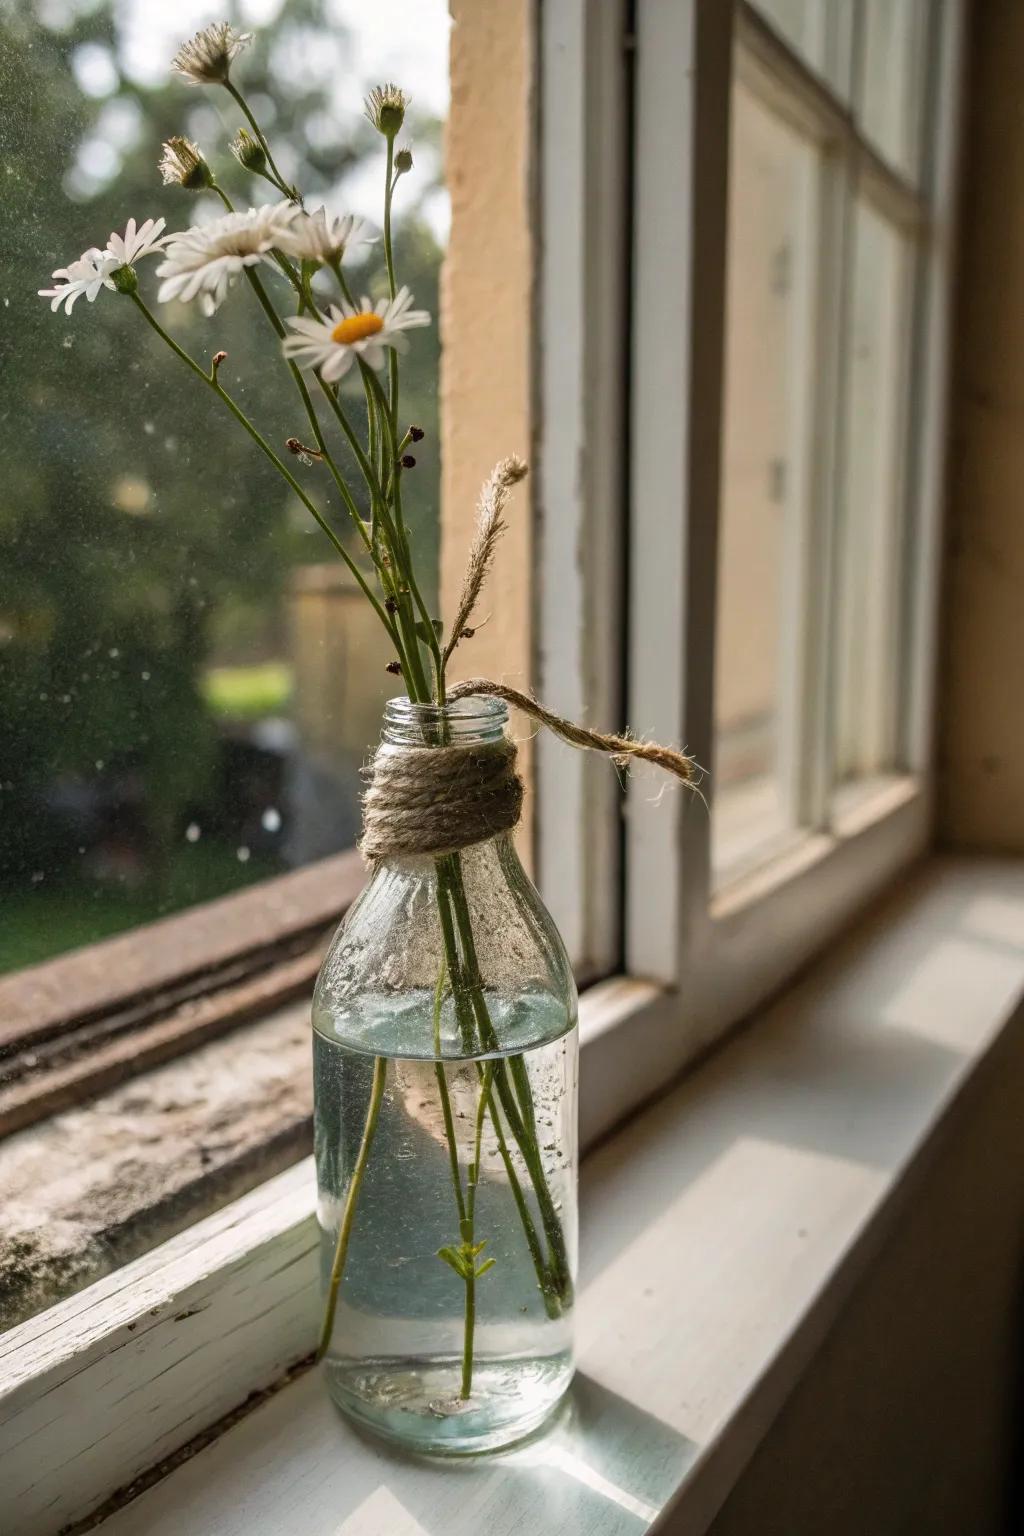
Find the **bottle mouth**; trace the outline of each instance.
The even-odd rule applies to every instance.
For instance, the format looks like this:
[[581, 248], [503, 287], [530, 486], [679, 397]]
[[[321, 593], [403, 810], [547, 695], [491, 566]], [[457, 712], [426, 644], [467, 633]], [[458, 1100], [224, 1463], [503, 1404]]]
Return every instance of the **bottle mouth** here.
[[387, 700], [384, 711], [384, 739], [395, 744], [413, 745], [438, 744], [443, 736], [453, 743], [489, 742], [502, 739], [508, 719], [508, 707], [504, 700], [482, 695], [472, 695], [443, 705], [414, 702], [405, 695]]

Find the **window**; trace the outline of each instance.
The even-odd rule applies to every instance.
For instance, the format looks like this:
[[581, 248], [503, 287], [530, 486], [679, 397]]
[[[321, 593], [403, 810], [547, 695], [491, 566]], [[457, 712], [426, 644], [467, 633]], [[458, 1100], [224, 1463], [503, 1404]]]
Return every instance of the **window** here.
[[931, 232], [923, 148], [932, 138], [923, 91], [931, 21], [927, 5], [849, 7], [848, 79], [836, 77], [838, 46], [823, 6], [763, 6], [766, 19], [831, 81], [822, 88], [750, 13], [744, 12], [733, 47], [725, 329], [725, 379], [716, 630], [712, 875], [718, 889], [764, 864], [800, 835], [823, 829], [856, 786], [899, 771], [906, 764], [900, 725], [913, 522], [909, 468], [916, 452], [912, 368], [916, 284], [926, 279]]
[[926, 841], [932, 777], [929, 749], [947, 323], [956, 18], [947, 6], [765, 2], [761, 5], [638, 7], [633, 275], [629, 712], [635, 727], [682, 738], [708, 769], [706, 803], [678, 807], [674, 841], [666, 836], [664, 807], [648, 808], [653, 786], [637, 775], [626, 804], [626, 951], [629, 970], [680, 985], [685, 1028], [664, 1058], [677, 1061], [753, 1007]]
[[[309, 1134], [303, 1034], [265, 1037], [269, 1075], [218, 1105], [210, 1071], [233, 1026], [282, 1009], [311, 985], [321, 936], [358, 888], [357, 832], [361, 766], [393, 684], [373, 617], [318, 529], [246, 440], [111, 293], [54, 315], [36, 294], [53, 270], [133, 217], [164, 216], [173, 230], [221, 211], [210, 195], [160, 185], [160, 141], [180, 131], [199, 142], [236, 204], [267, 201], [226, 149], [240, 118], [221, 95], [190, 89], [168, 67], [181, 40], [211, 18], [206, 6], [40, 2], [0, 9], [0, 142], [10, 213], [2, 255], [6, 353], [0, 433], [7, 472], [0, 495], [0, 705], [5, 723], [0, 761], [0, 1115], [0, 1328], [105, 1273], [303, 1153]], [[361, 110], [364, 93], [380, 79], [401, 78], [415, 98], [407, 125], [417, 164], [396, 200], [396, 267], [436, 323], [419, 337], [403, 376], [403, 406], [425, 432], [406, 504], [411, 532], [435, 593], [441, 465], [438, 396], [440, 266], [450, 224], [440, 139], [447, 110], [449, 17], [445, 3], [409, 4], [284, 3], [262, 29], [256, 6], [242, 5], [235, 21], [256, 23], [244, 81], [261, 114], [278, 106], [271, 132], [284, 170], [335, 211], [351, 209], [379, 225], [384, 156]], [[226, 350], [225, 376], [278, 447], [303, 423], [264, 370], [263, 316], [238, 293], [210, 321], [194, 306], [170, 305], [169, 328], [198, 356]], [[47, 1141], [83, 1147], [72, 1171], [46, 1152]], [[34, 1141], [13, 1134], [55, 1115]], [[259, 1098], [278, 1107], [260, 1128]], [[156, 1072], [144, 1092], [125, 1081]], [[299, 477], [323, 473], [298, 461]]]
[[[443, 604], [458, 582], [478, 484], [502, 451], [531, 446], [534, 513], [509, 528], [491, 616], [465, 664], [527, 683], [556, 709], [684, 744], [710, 769], [701, 802], [636, 771], [628, 782], [549, 741], [523, 744], [534, 787], [535, 871], [589, 988], [583, 995], [583, 1142], [591, 1142], [659, 1089], [688, 1058], [763, 1001], [928, 843], [931, 776], [930, 726], [960, 8], [915, 6], [907, 31], [888, 6], [643, 0], [487, 6], [457, 0], [451, 37], [453, 104], [446, 137], [452, 221], [445, 272], [439, 589]], [[309, 1263], [301, 1179], [294, 1169], [222, 1237], [228, 1264], [276, 1277], [280, 1243]], [[206, 1424], [311, 1346], [295, 1305], [274, 1342], [255, 1316], [202, 1409]], [[63, 1516], [72, 1519], [119, 1483], [174, 1446], [175, 1404], [162, 1399], [115, 1481], [67, 1413], [51, 1421], [83, 1449]], [[320, 897], [292, 921], [306, 948], [283, 955], [279, 932], [252, 950], [272, 980], [282, 960], [309, 965], [311, 937], [329, 916]], [[317, 571], [302, 578], [312, 613], [309, 668], [319, 687], [330, 583]], [[134, 1360], [132, 1339], [113, 1328], [91, 1347]], [[205, 1008], [221, 995], [196, 968], [188, 982]], [[422, 215], [441, 240], [441, 193]], [[203, 1273], [218, 1318], [217, 1273]], [[160, 985], [184, 985], [169, 961]]]
[[[6, 475], [0, 513], [6, 580], [0, 603], [0, 700], [5, 726], [0, 762], [2, 924], [0, 970], [13, 970], [351, 846], [358, 827], [359, 769], [388, 691], [385, 644], [321, 534], [242, 435], [219, 419], [125, 305], [80, 302], [72, 316], [52, 315], [36, 295], [51, 271], [134, 216], [164, 215], [173, 230], [220, 210], [212, 196], [159, 185], [160, 139], [184, 131], [217, 156], [217, 172], [236, 200], [266, 200], [226, 151], [236, 120], [209, 92], [190, 91], [168, 71], [180, 39], [208, 19], [205, 6], [38, 3], [0, 9], [0, 143], [7, 173], [8, 236], [4, 247], [5, 384], [2, 436]], [[416, 8], [415, 46], [402, 5], [282, 5], [245, 58], [250, 92], [279, 104], [273, 133], [287, 167], [313, 195], [378, 220], [383, 162], [361, 113], [361, 92], [379, 78], [401, 75], [414, 97], [415, 191], [396, 201], [400, 275], [438, 320], [439, 269], [449, 221], [439, 148], [447, 100], [447, 9], [441, 0]], [[269, 377], [256, 370], [262, 318], [228, 304], [213, 323], [177, 304], [171, 325], [196, 352], [228, 351], [227, 373], [278, 445], [302, 425]], [[436, 552], [440, 465], [436, 382], [440, 339], [436, 324], [410, 358], [405, 406], [426, 432], [409, 513], [414, 536], [428, 563]]]

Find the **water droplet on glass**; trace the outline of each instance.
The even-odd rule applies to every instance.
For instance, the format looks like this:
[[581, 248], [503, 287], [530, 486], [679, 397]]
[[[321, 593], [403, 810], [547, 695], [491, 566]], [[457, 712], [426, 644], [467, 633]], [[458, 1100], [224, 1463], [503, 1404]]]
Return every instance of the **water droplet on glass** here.
[[116, 659], [120, 656], [120, 652], [117, 647], [113, 647], [108, 650], [108, 658]]
[[66, 335], [62, 344], [65, 349], [72, 349], [74, 339], [72, 335]]
[[190, 843], [194, 844], [201, 838], [201, 828], [194, 822], [188, 825], [185, 834], [186, 840]]
[[143, 670], [140, 675], [143, 681], [149, 681], [151, 677], [151, 673], [149, 671]]
[[261, 819], [261, 824], [266, 831], [273, 833], [280, 829], [282, 822], [281, 814], [276, 807], [268, 807], [263, 813]]
[[95, 767], [97, 771], [102, 771], [105, 766], [105, 761], [101, 759], [95, 761]]
[[155, 433], [155, 425], [153, 421], [146, 421], [143, 425], [143, 430], [146, 435], [151, 436]]
[[250, 852], [249, 848], [245, 846], [241, 846], [236, 851], [236, 856], [239, 862], [244, 863], [248, 862], [250, 858]]

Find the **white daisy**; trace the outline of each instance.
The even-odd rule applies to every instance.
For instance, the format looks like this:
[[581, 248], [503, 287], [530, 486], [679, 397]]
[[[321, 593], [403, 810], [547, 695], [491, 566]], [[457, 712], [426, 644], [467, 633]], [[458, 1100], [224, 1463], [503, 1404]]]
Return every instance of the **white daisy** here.
[[286, 254], [299, 258], [318, 262], [337, 261], [344, 254], [351, 254], [360, 248], [374, 242], [377, 238], [368, 222], [351, 214], [333, 218], [328, 216], [325, 208], [321, 206], [311, 214], [299, 210], [289, 226], [280, 247]]
[[287, 323], [296, 334], [287, 337], [282, 344], [285, 355], [306, 367], [320, 370], [322, 378], [327, 382], [337, 381], [345, 374], [357, 356], [373, 368], [381, 368], [385, 357], [384, 346], [404, 352], [407, 344], [401, 332], [407, 329], [429, 325], [431, 316], [425, 311], [411, 309], [412, 296], [404, 286], [393, 300], [385, 299], [374, 305], [365, 297], [358, 312], [346, 305], [341, 308], [331, 306], [326, 320], [302, 316], [288, 318]]
[[230, 65], [239, 52], [251, 42], [252, 34], [238, 32], [226, 22], [219, 22], [208, 26], [182, 45], [172, 60], [172, 68], [192, 84], [224, 83], [228, 80]]
[[74, 303], [83, 292], [90, 303], [94, 301], [102, 286], [113, 290], [115, 286], [109, 274], [121, 264], [108, 252], [92, 247], [65, 268], [55, 270], [51, 276], [58, 281], [58, 285], [50, 289], [38, 290], [38, 295], [51, 300], [51, 312], [55, 312], [63, 304], [67, 315], [71, 314]]
[[212, 315], [223, 301], [230, 287], [244, 268], [271, 260], [269, 253], [280, 244], [296, 211], [295, 204], [283, 202], [241, 212], [229, 213], [206, 225], [195, 226], [179, 235], [172, 236], [156, 274], [164, 280], [157, 295], [161, 304], [176, 298], [186, 302], [198, 297], [203, 314]]
[[165, 219], [147, 219], [140, 227], [132, 217], [128, 222], [123, 236], [113, 232], [108, 239], [106, 250], [118, 265], [130, 266], [143, 257], [161, 251], [173, 237], [161, 234], [165, 227]]

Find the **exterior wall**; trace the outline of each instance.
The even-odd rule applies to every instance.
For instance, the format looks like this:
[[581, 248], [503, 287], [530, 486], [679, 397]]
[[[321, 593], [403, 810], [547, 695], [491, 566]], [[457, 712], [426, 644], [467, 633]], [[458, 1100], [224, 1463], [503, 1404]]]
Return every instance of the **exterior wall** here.
[[988, 0], [974, 7], [966, 133], [956, 357], [955, 361], [945, 648], [940, 682], [941, 734], [939, 837], [948, 844], [999, 852], [1024, 853], [1024, 519], [1020, 495], [1024, 479], [1024, 136], [1020, 75], [1024, 56], [1024, 9], [1017, 0]]

